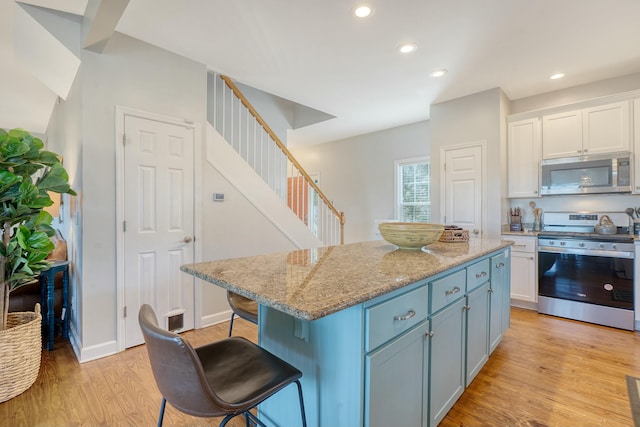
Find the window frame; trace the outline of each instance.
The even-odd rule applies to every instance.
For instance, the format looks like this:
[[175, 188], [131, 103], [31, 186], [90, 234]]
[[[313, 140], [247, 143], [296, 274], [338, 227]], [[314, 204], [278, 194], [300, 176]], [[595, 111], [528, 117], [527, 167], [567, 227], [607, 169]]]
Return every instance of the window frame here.
[[[402, 195], [402, 191], [400, 187], [402, 184], [401, 171], [403, 166], [425, 163], [429, 163], [429, 194], [431, 194], [431, 170], [432, 165], [430, 156], [421, 156], [395, 160], [394, 163], [394, 218], [397, 220], [401, 220], [399, 215], [403, 204], [401, 199]], [[431, 207], [432, 201], [430, 200], [427, 206]]]

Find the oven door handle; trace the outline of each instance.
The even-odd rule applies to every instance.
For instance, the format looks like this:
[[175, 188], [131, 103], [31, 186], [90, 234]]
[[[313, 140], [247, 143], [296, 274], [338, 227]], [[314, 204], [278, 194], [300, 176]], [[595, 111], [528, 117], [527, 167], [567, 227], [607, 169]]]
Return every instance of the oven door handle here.
[[545, 253], [574, 254], [578, 255], [599, 256], [604, 257], [615, 258], [634, 259], [634, 252], [626, 251], [622, 251], [618, 252], [602, 250], [590, 249], [584, 249], [568, 248], [545, 246], [539, 246], [538, 251], [540, 253]]

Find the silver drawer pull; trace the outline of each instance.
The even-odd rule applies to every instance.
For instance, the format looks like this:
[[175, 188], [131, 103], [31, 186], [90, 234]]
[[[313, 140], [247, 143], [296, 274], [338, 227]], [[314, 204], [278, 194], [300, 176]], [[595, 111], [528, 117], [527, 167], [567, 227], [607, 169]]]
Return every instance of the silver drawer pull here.
[[527, 245], [525, 244], [514, 244], [511, 246], [516, 247], [527, 247]]
[[446, 290], [445, 294], [447, 295], [451, 295], [459, 292], [462, 290], [458, 287], [456, 286], [451, 290]]
[[476, 278], [480, 278], [486, 276], [487, 274], [487, 273], [483, 271], [484, 272], [481, 272], [476, 274]]
[[504, 263], [502, 262], [498, 263], [500, 264], [496, 264], [496, 268], [499, 268], [497, 269], [504, 267]]
[[394, 316], [394, 320], [398, 320], [402, 321], [407, 320], [415, 316], [416, 312], [412, 309], [408, 309], [410, 310], [405, 315], [401, 316]]

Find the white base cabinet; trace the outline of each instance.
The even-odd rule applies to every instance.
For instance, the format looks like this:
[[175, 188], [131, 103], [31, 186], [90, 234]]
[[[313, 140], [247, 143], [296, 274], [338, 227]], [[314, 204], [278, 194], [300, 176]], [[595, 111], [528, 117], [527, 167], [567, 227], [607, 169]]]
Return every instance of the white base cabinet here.
[[537, 277], [537, 237], [533, 236], [525, 236], [503, 235], [502, 240], [510, 240], [514, 242], [511, 253], [511, 277], [510, 281], [511, 291], [511, 297], [514, 301], [514, 305], [521, 306], [532, 309], [536, 308], [538, 292]]

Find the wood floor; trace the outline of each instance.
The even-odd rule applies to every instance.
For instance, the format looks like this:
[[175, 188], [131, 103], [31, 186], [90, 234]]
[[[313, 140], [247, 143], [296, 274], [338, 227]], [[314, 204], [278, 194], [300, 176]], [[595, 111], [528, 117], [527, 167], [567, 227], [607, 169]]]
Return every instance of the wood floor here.
[[[487, 364], [442, 422], [442, 426], [633, 426], [626, 390], [625, 375], [640, 376], [640, 334], [541, 315], [535, 312], [513, 308], [511, 327]], [[119, 354], [83, 364], [78, 363], [67, 341], [58, 341], [53, 352], [44, 352], [40, 374], [34, 386], [18, 397], [0, 404], [0, 426], [151, 426], [155, 424], [161, 397], [153, 380], [144, 346], [133, 348]], [[188, 332], [183, 335], [196, 346], [226, 336], [228, 324], [224, 324]], [[218, 420], [194, 418], [183, 414], [168, 405], [164, 426], [191, 425], [218, 425]], [[256, 340], [255, 326], [238, 319], [233, 334]], [[232, 426], [244, 426], [242, 419], [236, 419]]]

